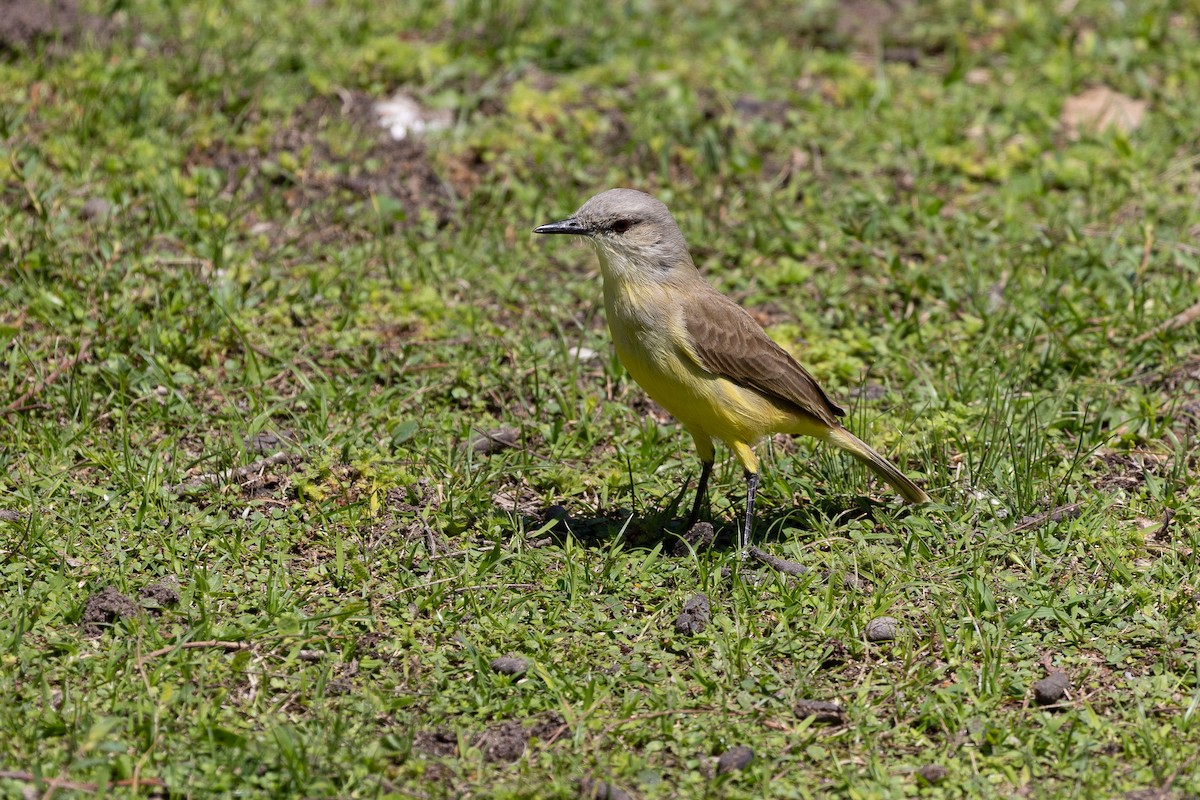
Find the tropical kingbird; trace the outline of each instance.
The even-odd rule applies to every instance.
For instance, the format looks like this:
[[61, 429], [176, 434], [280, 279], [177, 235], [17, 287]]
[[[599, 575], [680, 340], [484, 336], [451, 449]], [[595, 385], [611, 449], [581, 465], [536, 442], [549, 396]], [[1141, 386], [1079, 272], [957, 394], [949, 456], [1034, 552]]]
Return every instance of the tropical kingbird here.
[[620, 361], [645, 392], [681, 422], [694, 439], [703, 468], [687, 528], [698, 518], [714, 461], [714, 438], [728, 445], [746, 473], [747, 495], [745, 518], [739, 539], [743, 555], [749, 546], [758, 481], [758, 460], [751, 446], [770, 433], [804, 434], [841, 448], [858, 459], [912, 503], [928, 503], [929, 496], [882, 456], [843, 427], [838, 418], [845, 415], [801, 365], [766, 334], [762, 327], [742, 308], [710, 286], [694, 265], [681, 232], [666, 206], [648, 194], [628, 189], [612, 189], [590, 198], [572, 217], [535, 228], [537, 234], [568, 234], [584, 236], [595, 246], [600, 261], [608, 323]]

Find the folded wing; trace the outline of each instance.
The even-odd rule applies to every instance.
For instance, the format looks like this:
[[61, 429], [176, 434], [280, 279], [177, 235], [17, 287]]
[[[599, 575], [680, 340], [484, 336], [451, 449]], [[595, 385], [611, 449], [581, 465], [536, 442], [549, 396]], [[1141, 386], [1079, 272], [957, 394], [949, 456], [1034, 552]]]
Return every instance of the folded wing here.
[[813, 377], [793, 358], [767, 335], [763, 328], [738, 305], [713, 289], [690, 299], [684, 314], [685, 325], [694, 349], [694, 356], [701, 367], [740, 386], [752, 389], [779, 403], [809, 415], [832, 427], [841, 427], [836, 418], [845, 415], [845, 411], [831, 401]]

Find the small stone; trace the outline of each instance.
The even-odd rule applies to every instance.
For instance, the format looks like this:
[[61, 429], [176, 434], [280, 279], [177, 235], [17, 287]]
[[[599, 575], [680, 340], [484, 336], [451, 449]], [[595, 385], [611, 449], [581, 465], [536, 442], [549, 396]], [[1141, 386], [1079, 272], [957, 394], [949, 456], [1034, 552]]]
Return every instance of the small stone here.
[[579, 782], [579, 799], [584, 800], [633, 800], [629, 794], [615, 785], [598, 779], [584, 778]]
[[866, 624], [865, 633], [866, 639], [870, 642], [886, 642], [896, 639], [900, 629], [900, 623], [895, 617], [883, 616], [871, 620]]
[[506, 656], [497, 658], [490, 662], [490, 667], [493, 671], [501, 674], [516, 675], [524, 674], [529, 668], [529, 662], [519, 657]]
[[1063, 698], [1070, 685], [1070, 680], [1065, 672], [1058, 671], [1050, 674], [1045, 678], [1036, 682], [1033, 686], [1035, 702], [1043, 706], [1056, 704]]
[[103, 198], [98, 197], [94, 197], [87, 200], [82, 207], [80, 214], [81, 218], [87, 221], [98, 222], [104, 222], [109, 218], [112, 212], [112, 204]]
[[948, 771], [944, 766], [937, 764], [927, 764], [917, 770], [917, 774], [921, 780], [930, 785], [934, 785], [940, 783], [947, 775]]
[[517, 447], [521, 433], [514, 428], [503, 427], [501, 428], [476, 433], [471, 439], [470, 446], [473, 451], [481, 455], [492, 455], [505, 449]]
[[754, 758], [754, 753], [752, 748], [746, 745], [738, 745], [726, 751], [718, 759], [716, 773], [720, 775], [743, 769], [750, 765]]
[[845, 712], [842, 706], [836, 702], [813, 700], [802, 700], [797, 702], [793, 709], [796, 716], [800, 718], [812, 718], [816, 723], [839, 724], [845, 720]]
[[712, 525], [707, 522], [697, 522], [688, 531], [680, 536], [673, 545], [672, 552], [673, 557], [685, 557], [694, 552], [698, 552], [711, 547], [715, 538], [715, 534]]
[[808, 572], [808, 568], [802, 564], [779, 558], [768, 553], [755, 546], [750, 546], [747, 552], [752, 558], [778, 571], [791, 576], [799, 576]]
[[675, 622], [675, 631], [681, 635], [693, 636], [701, 633], [705, 630], [710, 619], [710, 602], [706, 595], [702, 593], [693, 596], [684, 603], [683, 608]]
[[312, 649], [303, 649], [298, 652], [299, 660], [310, 663], [320, 662], [325, 657], [326, 653], [323, 651]]

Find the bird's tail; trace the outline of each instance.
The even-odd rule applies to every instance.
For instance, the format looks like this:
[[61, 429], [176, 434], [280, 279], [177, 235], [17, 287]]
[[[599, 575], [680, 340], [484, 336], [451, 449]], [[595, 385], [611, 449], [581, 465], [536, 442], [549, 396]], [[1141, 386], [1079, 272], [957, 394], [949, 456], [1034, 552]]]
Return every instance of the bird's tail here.
[[901, 472], [891, 463], [865, 443], [844, 428], [836, 427], [829, 432], [826, 440], [852, 455], [898, 491], [908, 503], [921, 504], [931, 502], [929, 495]]

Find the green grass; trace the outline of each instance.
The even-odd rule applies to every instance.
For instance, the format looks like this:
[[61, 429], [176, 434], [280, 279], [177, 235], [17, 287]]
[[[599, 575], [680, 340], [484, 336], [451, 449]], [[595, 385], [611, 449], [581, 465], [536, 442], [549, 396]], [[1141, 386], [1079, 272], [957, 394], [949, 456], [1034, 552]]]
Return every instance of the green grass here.
[[[107, 22], [0, 52], [0, 607], [0, 792], [197, 795], [575, 797], [581, 778], [606, 780], [639, 797], [1190, 797], [1200, 793], [1200, 511], [1200, 339], [1196, 322], [1159, 328], [1195, 303], [1200, 285], [1199, 6], [1194, 2], [973, 3], [945, 0], [904, 8], [879, 36], [839, 20], [836, 2], [546, 4], [527, 1], [443, 3], [123, 2], [89, 4]], [[593, 254], [529, 232], [617, 184], [649, 190], [670, 204], [705, 275], [756, 313], [850, 411], [850, 427], [925, 483], [937, 504], [909, 511], [844, 456], [782, 437], [765, 445], [758, 534], [766, 549], [810, 568], [798, 579], [743, 566], [726, 546], [676, 558], [675, 536], [699, 471], [688, 437], [624, 375], [607, 339]], [[369, 102], [401, 88], [454, 115], [454, 127], [419, 144], [386, 145], [369, 119]], [[1137, 130], [1067, 133], [1059, 118], [1065, 99], [1098, 84], [1149, 104]], [[741, 475], [720, 451], [710, 512], [723, 544], [743, 504]], [[87, 600], [110, 585], [148, 610], [92, 629]], [[710, 627], [691, 639], [673, 629], [684, 600], [701, 591], [713, 601]], [[189, 477], [245, 466], [279, 450], [287, 459], [232, 481], [180, 491]], [[1051, 669], [1068, 672], [1072, 689], [1055, 708], [1038, 708], [1031, 687]], [[496, 743], [505, 722], [541, 727], [515, 762]], [[792, 711], [801, 699], [840, 702], [843, 721], [819, 724]], [[713, 777], [717, 755], [745, 743], [756, 753], [746, 770]], [[518, 447], [476, 453], [472, 437], [504, 426], [518, 431]], [[902, 623], [895, 642], [869, 643], [866, 624], [883, 615]], [[523, 676], [495, 674], [488, 664], [504, 654], [530, 662]], [[178, 589], [178, 603], [141, 601], [138, 593], [157, 583]], [[1078, 513], [1039, 525], [1023, 519], [1074, 503]], [[917, 775], [928, 764], [946, 769], [934, 786]]]

